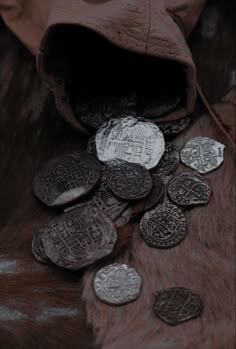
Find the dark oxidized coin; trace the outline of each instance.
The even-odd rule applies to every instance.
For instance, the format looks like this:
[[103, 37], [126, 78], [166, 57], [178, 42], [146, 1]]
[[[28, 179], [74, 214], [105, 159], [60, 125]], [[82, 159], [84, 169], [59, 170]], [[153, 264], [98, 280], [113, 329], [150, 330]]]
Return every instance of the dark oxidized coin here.
[[149, 194], [144, 200], [144, 211], [146, 211], [150, 209], [157, 204], [160, 203], [164, 196], [165, 190], [164, 184], [160, 176], [156, 175], [157, 174], [152, 174], [151, 176], [152, 178], [153, 186], [150, 193]]
[[32, 241], [32, 251], [34, 255], [37, 260], [38, 261], [42, 263], [46, 263], [46, 264], [50, 263], [50, 261], [48, 257], [46, 256], [42, 240], [41, 233], [37, 233], [34, 237]]
[[51, 160], [40, 172], [34, 179], [33, 186], [34, 192], [38, 199], [50, 207], [64, 205], [86, 194], [91, 190], [98, 180], [100, 176], [100, 163], [95, 157], [83, 151], [80, 151], [65, 155], [61, 158]]
[[186, 129], [190, 123], [191, 119], [191, 117], [186, 117], [184, 118], [172, 121], [166, 122], [160, 122], [156, 123], [164, 135], [169, 136], [178, 134]]
[[94, 280], [94, 289], [97, 297], [101, 300], [109, 304], [119, 305], [128, 303], [135, 300], [138, 296], [140, 292], [141, 288], [141, 279], [137, 272], [132, 268], [125, 264], [115, 263], [104, 267], [98, 271]]
[[89, 138], [86, 149], [87, 152], [97, 157], [97, 153], [95, 140], [95, 136], [93, 136]]
[[111, 253], [117, 238], [116, 230], [112, 222], [104, 213], [93, 208], [86, 207], [82, 207], [64, 214], [51, 221], [40, 230], [44, 232], [42, 236], [43, 244], [46, 254], [53, 263], [61, 267], [74, 270], [77, 270], [85, 266], [93, 263]]
[[213, 139], [206, 137], [196, 137], [189, 140], [185, 145], [181, 151], [181, 161], [186, 165], [196, 170], [200, 173], [204, 174], [212, 171], [219, 167], [222, 163], [224, 159], [224, 150], [225, 146], [219, 142]]
[[171, 112], [172, 111], [177, 107], [181, 100], [181, 96], [172, 95], [168, 95], [170, 96], [164, 95], [166, 96], [159, 96], [159, 99], [155, 98], [157, 97], [151, 99], [147, 97], [145, 98], [145, 102], [141, 103], [143, 104], [139, 106], [139, 112], [143, 117], [148, 118], [154, 119], [165, 115]]
[[108, 174], [107, 179], [109, 187], [115, 195], [122, 199], [129, 200], [136, 200], [142, 198], [146, 196], [150, 193], [152, 186], [152, 179], [149, 171], [142, 166], [124, 161], [120, 160], [115, 160], [108, 163]]
[[75, 205], [65, 210], [66, 212], [76, 207], [80, 207], [86, 204], [88, 207], [92, 207], [96, 208], [104, 213], [113, 221], [124, 211], [128, 204], [128, 202], [120, 199], [112, 193], [108, 186], [107, 179], [107, 167], [102, 165], [101, 170], [101, 181], [97, 189], [90, 194], [85, 198]]
[[157, 292], [154, 306], [154, 310], [156, 314], [159, 318], [165, 322], [170, 325], [177, 325], [184, 322], [189, 320], [195, 318], [201, 314], [203, 306], [200, 297], [192, 292], [191, 290], [181, 287], [175, 287], [173, 288], [166, 289]]
[[211, 192], [210, 184], [207, 180], [202, 178], [202, 176], [195, 172], [182, 172], [172, 177], [169, 183], [168, 188], [168, 194], [171, 200], [175, 203], [179, 205], [184, 206], [203, 204], [207, 204], [209, 200]]
[[152, 210], [145, 213], [140, 223], [140, 229], [142, 237], [149, 246], [159, 248], [169, 248], [174, 246], [181, 242], [185, 238], [186, 232], [186, 221], [184, 216], [182, 212], [179, 208], [172, 204], [168, 203], [164, 203], [157, 206]]
[[179, 152], [177, 147], [171, 143], [166, 143], [165, 151], [158, 165], [151, 170], [151, 173], [155, 173], [161, 175], [168, 175], [174, 172], [178, 166], [179, 162]]
[[97, 129], [105, 122], [112, 118], [124, 116], [123, 117], [136, 114], [135, 110], [136, 106], [136, 98], [135, 93], [131, 95], [122, 97], [100, 96], [93, 96], [80, 98], [78, 104], [76, 108], [76, 114], [79, 120], [83, 122], [87, 126]]

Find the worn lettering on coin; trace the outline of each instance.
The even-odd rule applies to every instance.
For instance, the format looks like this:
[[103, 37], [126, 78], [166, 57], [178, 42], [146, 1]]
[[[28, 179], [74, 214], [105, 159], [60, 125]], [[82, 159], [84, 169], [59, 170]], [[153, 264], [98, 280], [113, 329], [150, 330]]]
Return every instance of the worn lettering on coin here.
[[178, 166], [179, 162], [179, 152], [177, 147], [171, 143], [166, 143], [165, 151], [158, 165], [151, 170], [151, 173], [156, 173], [162, 176], [163, 175], [168, 175], [174, 172]]

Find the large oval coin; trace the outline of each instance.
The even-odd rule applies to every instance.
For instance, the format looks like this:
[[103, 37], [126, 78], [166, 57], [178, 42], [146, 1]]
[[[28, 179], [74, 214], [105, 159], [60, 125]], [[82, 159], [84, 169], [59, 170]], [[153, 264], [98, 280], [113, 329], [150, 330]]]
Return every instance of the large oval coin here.
[[184, 215], [180, 209], [174, 205], [167, 202], [167, 203], [160, 204], [150, 211], [146, 212], [142, 219], [140, 223], [140, 229], [142, 237], [149, 246], [157, 248], [169, 248], [173, 247], [179, 243], [185, 238], [186, 232], [186, 221]]
[[203, 179], [201, 175], [193, 171], [194, 172], [182, 172], [172, 177], [168, 185], [168, 194], [171, 200], [178, 205], [183, 206], [196, 205], [203, 204], [207, 204], [209, 200], [211, 194], [211, 190], [209, 182], [205, 179]]
[[44, 249], [47, 256], [53, 263], [61, 267], [74, 270], [78, 270], [85, 266], [93, 263], [111, 253], [117, 238], [116, 230], [111, 220], [102, 212], [94, 208], [83, 207], [73, 210], [58, 217], [51, 221], [40, 230], [45, 232], [42, 236]]
[[186, 143], [181, 151], [180, 155], [181, 157], [181, 161], [186, 165], [198, 171], [199, 173], [204, 174], [212, 171], [219, 167], [222, 163], [224, 159], [224, 150], [225, 146], [219, 142], [213, 139], [206, 137], [196, 137], [191, 139]]
[[135, 300], [138, 296], [141, 290], [141, 279], [137, 272], [132, 268], [125, 264], [115, 263], [104, 267], [97, 272], [94, 281], [94, 289], [97, 297], [104, 302], [109, 304], [118, 305], [124, 304]]
[[150, 174], [148, 170], [138, 164], [130, 163], [126, 161], [118, 160], [114, 160], [107, 163], [108, 171], [107, 181], [109, 187], [115, 195], [122, 199], [129, 200], [137, 200], [142, 198], [146, 196], [150, 193], [152, 186], [152, 179]]
[[165, 143], [163, 135], [159, 128], [153, 123], [143, 119], [136, 118], [132, 117], [113, 119], [103, 125], [98, 131], [96, 135], [96, 146], [99, 160], [104, 162], [116, 159], [124, 160], [130, 162], [139, 164], [149, 169], [155, 167], [161, 159], [165, 149]]
[[182, 287], [174, 287], [168, 289], [162, 290], [157, 292], [154, 306], [154, 310], [156, 314], [159, 318], [165, 322], [170, 325], [177, 325], [184, 322], [189, 320], [195, 318], [201, 314], [203, 306], [200, 297], [194, 293], [190, 290]]
[[179, 162], [179, 153], [178, 149], [174, 144], [170, 143], [166, 143], [165, 151], [160, 161], [156, 167], [151, 170], [151, 173], [154, 173], [162, 176], [163, 175], [168, 175], [174, 172], [178, 166]]
[[86, 194], [94, 187], [100, 176], [100, 163], [95, 157], [83, 151], [75, 152], [66, 155], [61, 158], [51, 160], [40, 172], [34, 179], [33, 186], [34, 193], [42, 202], [51, 207], [64, 205]]

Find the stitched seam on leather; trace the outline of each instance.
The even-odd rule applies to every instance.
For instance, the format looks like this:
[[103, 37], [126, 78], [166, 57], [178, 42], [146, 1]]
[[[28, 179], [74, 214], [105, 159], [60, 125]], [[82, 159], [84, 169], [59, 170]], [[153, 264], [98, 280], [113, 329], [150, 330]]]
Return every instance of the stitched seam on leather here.
[[151, 1], [153, 0], [148, 0], [148, 6], [147, 10], [148, 14], [147, 12], [148, 18], [148, 25], [147, 34], [146, 43], [145, 50], [145, 54], [147, 53], [148, 45], [149, 36], [151, 27], [151, 14], [152, 6]]

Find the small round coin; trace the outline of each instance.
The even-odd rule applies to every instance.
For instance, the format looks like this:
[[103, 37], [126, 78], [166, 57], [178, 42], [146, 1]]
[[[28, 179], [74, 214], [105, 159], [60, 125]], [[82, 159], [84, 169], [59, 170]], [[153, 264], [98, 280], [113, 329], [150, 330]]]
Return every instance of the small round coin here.
[[224, 150], [225, 146], [219, 142], [213, 139], [206, 137], [196, 137], [191, 139], [186, 143], [181, 151], [180, 155], [181, 157], [181, 161], [186, 165], [198, 171], [199, 173], [204, 174], [212, 171], [219, 167], [222, 163], [224, 159]]
[[35, 257], [38, 262], [46, 264], [50, 263], [50, 261], [48, 257], [46, 256], [42, 240], [41, 234], [38, 232], [34, 237], [32, 241], [32, 251]]
[[75, 152], [66, 155], [61, 158], [51, 160], [40, 172], [34, 179], [33, 186], [34, 193], [36, 197], [48, 206], [53, 207], [67, 204], [88, 193], [94, 186], [97, 182], [100, 176], [100, 163], [95, 157], [83, 151]]
[[114, 160], [107, 163], [108, 167], [108, 172], [107, 181], [109, 187], [115, 195], [122, 199], [129, 200], [137, 200], [142, 198], [146, 196], [150, 193], [152, 186], [152, 179], [150, 174], [148, 170], [142, 166], [134, 163], [130, 163], [126, 161], [118, 160]]
[[111, 220], [102, 212], [96, 209], [85, 206], [77, 209], [75, 209], [56, 218], [51, 221], [40, 230], [43, 231], [42, 238], [44, 249], [47, 256], [53, 263], [61, 267], [73, 270], [78, 270], [85, 266], [93, 263], [111, 253], [117, 238], [116, 230]]
[[171, 136], [176, 135], [180, 133], [186, 129], [189, 125], [191, 120], [191, 117], [186, 117], [184, 118], [172, 121], [166, 122], [158, 122], [157, 125], [165, 136]]
[[179, 152], [177, 147], [171, 143], [166, 143], [166, 146], [165, 151], [160, 161], [156, 167], [151, 170], [151, 173], [155, 173], [161, 175], [168, 175], [174, 172], [178, 166], [179, 162]]
[[96, 135], [96, 146], [99, 160], [104, 162], [116, 159], [124, 160], [132, 163], [136, 163], [141, 165], [148, 169], [150, 169], [156, 166], [160, 160], [165, 150], [165, 143], [163, 135], [159, 128], [153, 123], [144, 119], [136, 118], [131, 116], [126, 118], [112, 119], [103, 125], [98, 131]]
[[136, 299], [140, 293], [141, 289], [141, 279], [137, 272], [132, 268], [125, 264], [115, 263], [104, 267], [97, 272], [94, 281], [94, 288], [96, 296], [102, 301], [109, 304], [115, 305], [119, 305], [128, 303]]
[[140, 225], [140, 229], [142, 237], [149, 246], [157, 248], [169, 248], [173, 247], [179, 243], [185, 238], [186, 232], [186, 221], [184, 215], [180, 209], [174, 205], [167, 202], [167, 203], [160, 204], [150, 211], [146, 212], [141, 220]]
[[168, 194], [171, 200], [176, 204], [182, 206], [189, 206], [203, 204], [207, 204], [209, 200], [211, 193], [211, 188], [207, 180], [202, 178], [202, 176], [195, 172], [182, 172], [174, 176], [173, 176], [168, 185]]
[[175, 287], [159, 291], [156, 293], [156, 297], [154, 305], [154, 310], [157, 316], [162, 320], [168, 324], [174, 326], [189, 320], [195, 318], [201, 314], [203, 306], [200, 297], [192, 292], [191, 290], [181, 287]]
[[153, 186], [150, 193], [149, 194], [144, 200], [144, 211], [146, 211], [150, 209], [154, 206], [158, 204], [163, 198], [165, 193], [165, 189], [164, 184], [160, 176], [156, 175], [157, 174], [152, 174], [151, 176], [152, 178]]

